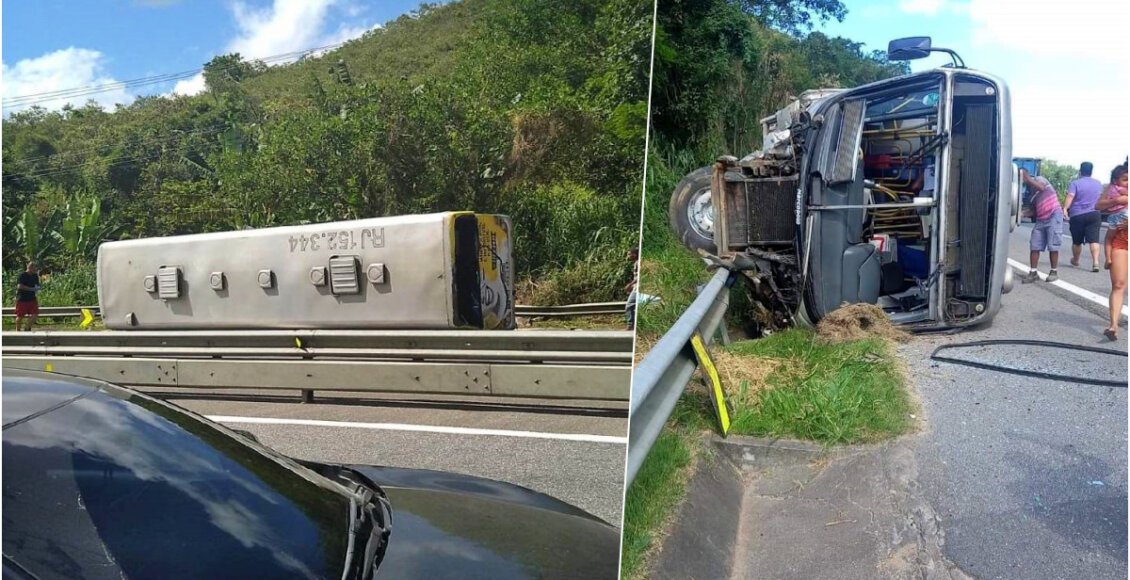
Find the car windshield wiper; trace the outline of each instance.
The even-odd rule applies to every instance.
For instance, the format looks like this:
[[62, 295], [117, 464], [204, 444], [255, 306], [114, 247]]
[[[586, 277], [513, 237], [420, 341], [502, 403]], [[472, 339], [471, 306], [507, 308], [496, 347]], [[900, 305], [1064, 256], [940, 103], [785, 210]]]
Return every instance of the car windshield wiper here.
[[348, 540], [342, 579], [358, 578], [367, 579], [371, 578], [384, 555], [388, 537], [391, 531], [392, 515], [391, 506], [379, 487], [357, 472], [344, 468], [342, 476], [355, 484], [350, 498]]

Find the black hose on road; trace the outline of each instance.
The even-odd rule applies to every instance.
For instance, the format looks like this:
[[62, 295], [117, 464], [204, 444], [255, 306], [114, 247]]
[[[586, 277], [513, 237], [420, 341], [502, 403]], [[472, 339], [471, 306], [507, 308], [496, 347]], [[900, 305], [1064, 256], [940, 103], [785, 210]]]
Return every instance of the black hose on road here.
[[986, 340], [944, 345], [938, 346], [929, 357], [934, 360], [989, 370], [1039, 378], [1103, 386], [1127, 388], [1127, 380], [1121, 381], [1064, 375], [1039, 371], [1034, 371], [942, 356], [937, 354], [943, 350], [981, 346], [1008, 345], [1041, 346], [1099, 353], [1123, 357], [1127, 357], [1127, 353], [1119, 350], [1057, 342], [1037, 340], [1006, 339], [1002, 340]]

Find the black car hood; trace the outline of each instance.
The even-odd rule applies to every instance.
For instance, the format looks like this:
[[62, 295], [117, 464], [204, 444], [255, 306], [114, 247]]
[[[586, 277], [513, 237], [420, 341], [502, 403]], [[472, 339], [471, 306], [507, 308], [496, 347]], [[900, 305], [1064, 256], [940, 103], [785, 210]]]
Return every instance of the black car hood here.
[[378, 571], [376, 578], [492, 578], [612, 578], [617, 578], [620, 536], [617, 529], [578, 508], [537, 492], [507, 483], [443, 472], [366, 466], [349, 466], [381, 486], [392, 504], [392, 528], [387, 551]]

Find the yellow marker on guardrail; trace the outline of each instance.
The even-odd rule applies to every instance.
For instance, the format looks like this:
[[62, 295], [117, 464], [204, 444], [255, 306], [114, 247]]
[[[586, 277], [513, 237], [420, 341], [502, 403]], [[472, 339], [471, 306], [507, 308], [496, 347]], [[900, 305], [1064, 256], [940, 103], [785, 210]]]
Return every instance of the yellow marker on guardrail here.
[[82, 314], [82, 319], [80, 325], [81, 328], [88, 328], [92, 323], [94, 319], [92, 311], [89, 309], [84, 308], [80, 310]]
[[711, 397], [722, 435], [726, 436], [730, 428], [730, 420], [720, 377], [700, 334], [696, 331], [692, 336], [690, 342], [700, 368], [704, 371], [710, 383], [710, 391]]

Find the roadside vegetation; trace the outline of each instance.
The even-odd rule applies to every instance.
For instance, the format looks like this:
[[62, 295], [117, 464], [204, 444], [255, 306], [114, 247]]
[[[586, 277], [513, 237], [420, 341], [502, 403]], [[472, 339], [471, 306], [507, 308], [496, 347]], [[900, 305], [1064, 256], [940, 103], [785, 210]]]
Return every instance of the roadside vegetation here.
[[[43, 306], [93, 302], [92, 262], [101, 241], [467, 209], [511, 215], [514, 222], [516, 274], [526, 282], [520, 302], [546, 304], [624, 299], [623, 288], [632, 275], [624, 254], [638, 243], [652, 4], [642, 0], [584, 0], [579, 2], [464, 0], [440, 5], [427, 4], [330, 52], [271, 67], [235, 54], [218, 56], [204, 65], [205, 92], [194, 96], [144, 97], [112, 111], [80, 102], [55, 111], [37, 107], [16, 112], [3, 119], [3, 265], [6, 283], [28, 258], [38, 260], [49, 279], [40, 298]], [[5, 304], [13, 290], [5, 286]]]
[[[1045, 159], [1040, 162], [1040, 175], [1048, 179], [1056, 191], [1061, 203], [1066, 199], [1067, 192], [1069, 184], [1078, 176], [1078, 167], [1073, 166], [1060, 163], [1054, 160]], [[1094, 176], [1105, 183], [1107, 177], [1100, 171], [1096, 171]]]
[[[717, 0], [677, 3], [660, 12], [656, 39], [651, 144], [648, 156], [639, 290], [661, 300], [640, 307], [638, 315], [637, 360], [676, 321], [711, 275], [701, 259], [683, 247], [667, 225], [670, 194], [685, 174], [709, 164], [720, 154], [744, 155], [760, 146], [759, 119], [784, 105], [789, 97], [811, 88], [853, 86], [904, 73], [903, 66], [888, 63], [882, 53], [864, 52], [860, 44], [810, 31], [814, 23], [844, 16], [847, 8], [836, 0], [767, 0], [738, 3]], [[890, 344], [881, 337], [828, 343], [807, 330], [789, 330], [759, 340], [736, 340], [729, 348], [711, 348], [731, 404], [732, 434], [807, 439], [830, 445], [877, 441], [908, 430], [912, 406], [903, 387], [901, 371]], [[707, 434], [716, 430], [706, 386], [690, 385], [626, 495], [621, 577], [632, 579], [644, 578], [649, 559], [681, 502]], [[730, 323], [735, 340], [750, 303], [736, 286], [731, 296]]]

